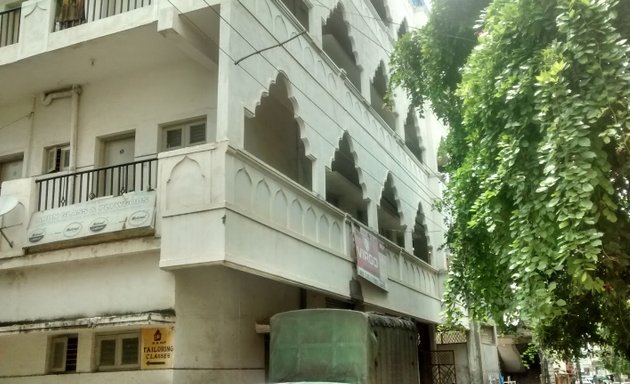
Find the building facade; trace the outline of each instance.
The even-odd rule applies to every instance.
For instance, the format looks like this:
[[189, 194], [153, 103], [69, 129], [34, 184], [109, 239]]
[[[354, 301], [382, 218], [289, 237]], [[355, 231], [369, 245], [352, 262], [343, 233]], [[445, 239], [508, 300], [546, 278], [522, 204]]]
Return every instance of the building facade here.
[[[446, 265], [443, 251], [444, 219], [432, 206], [442, 193], [435, 156], [444, 129], [432, 115], [418, 116], [400, 91], [394, 95], [389, 107], [385, 105], [389, 55], [396, 40], [410, 28], [423, 24], [428, 11], [422, 2], [397, 0], [31, 0], [0, 2], [0, 308], [0, 383], [264, 383], [267, 371], [269, 318], [279, 312], [303, 308], [351, 308], [407, 317], [419, 324], [421, 356], [433, 349], [432, 326], [440, 321], [443, 272]], [[425, 382], [430, 376], [430, 359], [424, 356], [420, 369]]]

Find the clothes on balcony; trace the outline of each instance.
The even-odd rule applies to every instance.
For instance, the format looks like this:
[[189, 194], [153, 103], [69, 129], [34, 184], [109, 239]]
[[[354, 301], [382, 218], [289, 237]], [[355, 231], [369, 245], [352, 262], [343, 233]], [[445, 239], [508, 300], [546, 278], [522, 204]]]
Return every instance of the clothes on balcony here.
[[57, 0], [56, 22], [59, 23], [59, 29], [64, 29], [75, 26], [81, 24], [85, 22], [84, 0]]

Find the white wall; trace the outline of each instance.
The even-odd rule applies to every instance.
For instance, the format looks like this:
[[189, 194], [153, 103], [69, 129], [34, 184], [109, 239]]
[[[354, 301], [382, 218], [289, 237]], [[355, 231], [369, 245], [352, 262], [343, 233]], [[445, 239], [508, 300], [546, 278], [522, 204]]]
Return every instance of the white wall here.
[[175, 350], [175, 363], [174, 382], [183, 383], [264, 383], [264, 337], [255, 333], [255, 323], [268, 324], [269, 318], [279, 312], [299, 308], [299, 292], [298, 288], [280, 284], [270, 280], [222, 267], [201, 267], [175, 271], [176, 289], [176, 310], [177, 316]]
[[[434, 160], [422, 166], [404, 148], [404, 141], [393, 131], [383, 125], [369, 108], [369, 87], [365, 87], [367, 94], [363, 98], [349, 90], [340, 74], [320, 52], [321, 43], [302, 36], [269, 53], [253, 56], [235, 67], [227, 56], [221, 55], [219, 70], [221, 79], [226, 79], [220, 86], [218, 127], [219, 137], [228, 137], [232, 145], [243, 146], [244, 117], [246, 111], [253, 111], [279, 72], [285, 73], [290, 81], [289, 96], [295, 104], [295, 116], [303, 123], [302, 137], [306, 144], [306, 153], [314, 159], [313, 178], [313, 192], [325, 197], [325, 168], [329, 167], [340, 138], [345, 130], [351, 135], [362, 182], [368, 191], [364, 197], [371, 200], [368, 216], [372, 227], [376, 228], [376, 204], [379, 200], [387, 173], [392, 171], [405, 226], [412, 232], [419, 203], [425, 213], [429, 240], [433, 250], [433, 264], [440, 269], [445, 266], [443, 253], [439, 248], [443, 243], [443, 218], [433, 210], [433, 204], [441, 192], [441, 185], [436, 174]], [[243, 1], [244, 6], [223, 5], [222, 10], [238, 33], [228, 26], [222, 25], [221, 40], [231, 57], [238, 58], [250, 54], [253, 48], [238, 35], [242, 34], [254, 47], [270, 46], [300, 31], [271, 0]], [[351, 35], [366, 84], [381, 61], [388, 62], [387, 51], [394, 44], [380, 25], [359, 15], [370, 12], [363, 1], [344, 2]], [[439, 141], [439, 134], [435, 135], [429, 122], [423, 120], [421, 129], [427, 158], [434, 158]], [[335, 5], [336, 1], [323, 1], [326, 7], [316, 6], [310, 10], [317, 15], [310, 31], [321, 29], [321, 21]], [[415, 14], [404, 1], [389, 4], [396, 21], [402, 21], [403, 15]], [[406, 118], [408, 103], [401, 92], [396, 98], [396, 113]], [[258, 16], [258, 20], [252, 18], [247, 9]], [[407, 240], [406, 248], [410, 251], [413, 245]], [[385, 48], [375, 47], [374, 40]], [[362, 28], [363, 34], [352, 30]], [[399, 126], [405, 118], [398, 118]]]
[[73, 262], [0, 272], [0, 309], [0, 322], [25, 321], [43, 321], [62, 318], [80, 318], [112, 314], [135, 313], [152, 310], [174, 308], [174, 281], [171, 273], [162, 271], [158, 267], [158, 254], [135, 254]]
[[[78, 168], [98, 166], [99, 152], [98, 139], [118, 134], [132, 132], [136, 133], [135, 157], [155, 155], [159, 149], [159, 125], [198, 116], [208, 116], [207, 128], [209, 141], [214, 141], [216, 128], [216, 72], [208, 71], [193, 61], [179, 61], [175, 63], [150, 68], [141, 72], [122, 73], [117, 76], [93, 81], [82, 85], [79, 107], [79, 126], [77, 160]], [[53, 145], [66, 144], [70, 141], [70, 121], [71, 107], [70, 98], [55, 99], [49, 106], [44, 106], [37, 96], [33, 117], [20, 120], [0, 132], [0, 158], [28, 150], [29, 134], [32, 125], [32, 153], [30, 159], [26, 159], [25, 164], [31, 163], [25, 175], [33, 176], [42, 174], [44, 149]], [[11, 122], [33, 110], [33, 100], [26, 99], [18, 103], [0, 105], [0, 125]]]

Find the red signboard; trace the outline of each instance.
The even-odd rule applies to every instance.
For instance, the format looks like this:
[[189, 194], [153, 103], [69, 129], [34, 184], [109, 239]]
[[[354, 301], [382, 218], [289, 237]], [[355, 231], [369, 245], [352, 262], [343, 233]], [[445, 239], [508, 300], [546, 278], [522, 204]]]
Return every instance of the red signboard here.
[[383, 246], [379, 239], [363, 228], [354, 225], [353, 230], [353, 235], [355, 246], [357, 274], [361, 277], [385, 290], [386, 288], [386, 278], [384, 268], [384, 262], [381, 256], [381, 251]]

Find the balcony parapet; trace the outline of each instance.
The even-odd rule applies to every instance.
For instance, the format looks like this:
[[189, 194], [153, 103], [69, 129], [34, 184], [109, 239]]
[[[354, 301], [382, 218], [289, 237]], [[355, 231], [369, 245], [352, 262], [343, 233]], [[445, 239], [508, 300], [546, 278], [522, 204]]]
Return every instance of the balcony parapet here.
[[0, 226], [6, 236], [0, 239], [0, 259], [24, 255], [26, 249], [31, 252], [75, 246], [107, 240], [113, 240], [146, 235], [154, 233], [154, 225], [157, 171], [157, 159], [145, 160], [73, 173], [57, 174], [51, 177], [41, 178], [25, 178], [3, 182], [0, 196], [19, 202], [16, 207], [0, 217]]
[[[27, 0], [18, 8], [0, 14], [0, 65], [71, 45], [138, 26], [148, 24], [156, 20], [155, 0], [84, 0], [60, 2], [62, 8], [57, 13], [56, 0]], [[123, 14], [127, 15], [124, 17], [111, 17]]]
[[[414, 309], [408, 303], [427, 301], [438, 314], [441, 290], [438, 270], [380, 236], [376, 229], [365, 226], [344, 212], [329, 204], [321, 197], [308, 190], [246, 152], [229, 146], [226, 151], [225, 185], [226, 189], [226, 207], [238, 216], [227, 214], [226, 255], [232, 255], [232, 262], [257, 267], [263, 272], [301, 283], [307, 282], [320, 289], [350, 297], [349, 282], [357, 276], [357, 261], [353, 236], [353, 227], [362, 227], [384, 247], [379, 256], [382, 264], [380, 272], [386, 286], [385, 291], [363, 280], [365, 302], [390, 308], [393, 302], [399, 301], [400, 312], [410, 313]], [[236, 221], [244, 227], [241, 231], [230, 226], [229, 221]], [[252, 238], [253, 244], [248, 244], [239, 234]], [[277, 246], [280, 237], [285, 239], [281, 248]], [[432, 311], [427, 311], [423, 316], [430, 316]]]

